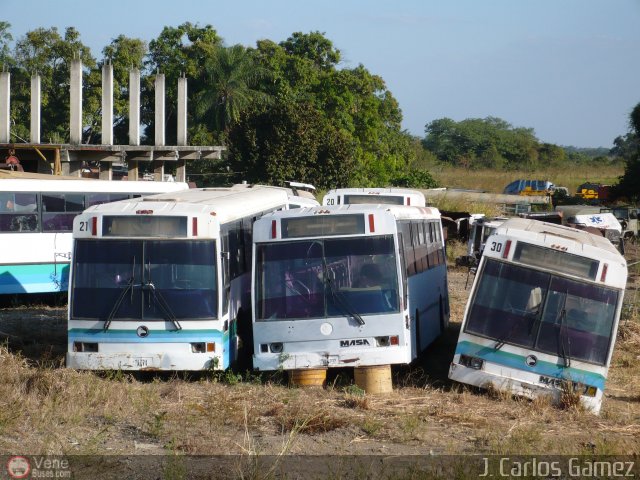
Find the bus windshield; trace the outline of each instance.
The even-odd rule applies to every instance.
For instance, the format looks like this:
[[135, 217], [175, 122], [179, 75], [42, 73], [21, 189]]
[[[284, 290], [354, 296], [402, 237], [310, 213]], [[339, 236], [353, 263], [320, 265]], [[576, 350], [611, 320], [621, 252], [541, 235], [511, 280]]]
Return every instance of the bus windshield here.
[[465, 332], [497, 340], [496, 348], [505, 343], [516, 345], [559, 356], [604, 365], [607, 360], [618, 300], [619, 292], [610, 288], [581, 282], [520, 266], [501, 262], [487, 258], [469, 312]]
[[306, 319], [339, 316], [382, 314], [399, 311], [398, 275], [393, 236], [324, 239], [260, 244], [257, 248], [256, 281], [257, 321]]
[[75, 246], [71, 312], [71, 318], [129, 320], [208, 319], [217, 318], [216, 250], [214, 241], [128, 240], [86, 240], [78, 239]]

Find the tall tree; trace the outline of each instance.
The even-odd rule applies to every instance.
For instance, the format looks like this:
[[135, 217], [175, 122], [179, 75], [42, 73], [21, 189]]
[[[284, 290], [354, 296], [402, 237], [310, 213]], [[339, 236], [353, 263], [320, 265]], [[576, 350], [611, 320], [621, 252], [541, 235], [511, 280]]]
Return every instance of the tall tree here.
[[249, 50], [239, 44], [229, 47], [219, 46], [206, 60], [204, 67], [206, 77], [201, 89], [196, 96], [196, 118], [206, 122], [210, 121], [215, 129], [226, 133], [232, 124], [238, 121], [242, 113], [248, 109], [254, 102], [265, 104], [269, 101], [269, 95], [258, 89], [260, 82], [264, 81], [269, 75], [269, 71], [264, 67], [255, 61]]
[[629, 201], [636, 202], [640, 200], [640, 102], [632, 110], [629, 116], [629, 133], [627, 137], [627, 144], [624, 151], [625, 157], [625, 167], [624, 174], [619, 178], [619, 182], [615, 187], [613, 192], [616, 197], [623, 198]]

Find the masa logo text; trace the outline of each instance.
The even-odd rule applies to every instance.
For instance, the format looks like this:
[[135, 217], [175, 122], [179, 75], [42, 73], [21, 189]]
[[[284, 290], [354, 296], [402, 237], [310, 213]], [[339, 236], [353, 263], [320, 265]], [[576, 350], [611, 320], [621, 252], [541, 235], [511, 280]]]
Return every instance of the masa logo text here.
[[364, 346], [365, 345], [369, 346], [370, 344], [367, 339], [353, 339], [351, 340], [340, 340], [340, 347], [360, 346]]

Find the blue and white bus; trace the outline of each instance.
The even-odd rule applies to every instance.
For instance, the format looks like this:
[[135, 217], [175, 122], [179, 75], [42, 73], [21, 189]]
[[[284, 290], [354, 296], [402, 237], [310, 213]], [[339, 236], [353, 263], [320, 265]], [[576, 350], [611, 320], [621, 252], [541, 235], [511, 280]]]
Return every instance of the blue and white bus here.
[[236, 186], [231, 188], [195, 189], [92, 207], [75, 219], [69, 305], [67, 366], [78, 369], [167, 370], [224, 369], [238, 359], [239, 335], [250, 347], [250, 293], [253, 223], [264, 214], [288, 207], [289, 197], [286, 190], [281, 188]]
[[563, 392], [578, 394], [582, 403], [594, 412], [599, 412], [617, 332], [627, 276], [626, 260], [607, 239], [568, 227], [527, 219], [518, 218], [505, 221], [486, 242], [466, 309], [449, 375], [452, 380], [484, 388], [491, 387], [530, 397], [548, 395], [558, 402]]
[[73, 218], [85, 209], [94, 205], [152, 194], [188, 189], [188, 184], [180, 182], [129, 181], [115, 181], [97, 180], [11, 172], [11, 176], [0, 178], [0, 273], [0, 295], [55, 293], [67, 291], [72, 241]]
[[443, 235], [439, 212], [436, 208], [380, 205], [345, 205], [338, 207], [307, 208], [264, 215], [254, 226], [253, 308], [254, 368], [260, 370], [286, 370], [407, 364], [436, 339], [448, 324], [449, 307]]

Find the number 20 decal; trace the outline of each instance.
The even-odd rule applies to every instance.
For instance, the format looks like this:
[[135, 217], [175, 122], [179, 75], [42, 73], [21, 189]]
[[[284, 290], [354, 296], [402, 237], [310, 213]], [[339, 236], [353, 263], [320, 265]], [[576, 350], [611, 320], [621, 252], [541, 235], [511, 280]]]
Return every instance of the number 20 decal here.
[[491, 245], [491, 249], [489, 250], [499, 253], [502, 251], [503, 245], [502, 243], [496, 242], [492, 242]]

